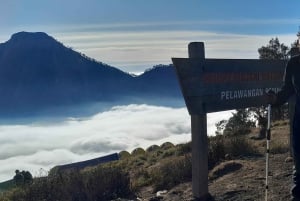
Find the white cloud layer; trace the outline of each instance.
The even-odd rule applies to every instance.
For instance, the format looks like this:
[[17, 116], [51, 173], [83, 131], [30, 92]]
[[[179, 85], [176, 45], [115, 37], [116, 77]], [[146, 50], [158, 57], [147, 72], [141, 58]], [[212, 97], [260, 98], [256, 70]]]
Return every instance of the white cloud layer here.
[[267, 45], [270, 39], [276, 37], [280, 38], [280, 42], [288, 46], [296, 40], [296, 34], [267, 35], [239, 34], [193, 30], [188, 31], [178, 30], [157, 30], [155, 31], [136, 31], [116, 32], [112, 31], [102, 32], [80, 32], [57, 34], [57, 39], [79, 51], [89, 56], [98, 60], [117, 67], [128, 72], [140, 72], [157, 64], [170, 64], [172, 57], [187, 57], [187, 44], [194, 41], [200, 41], [205, 43], [205, 53], [207, 58], [223, 58], [254, 59], [258, 59], [259, 55], [257, 49], [264, 45]]
[[[71, 118], [59, 123], [39, 124], [38, 122], [28, 125], [4, 125], [0, 126], [0, 181], [12, 178], [15, 169], [30, 170], [36, 176], [40, 174], [40, 169], [49, 170], [54, 166], [98, 157], [107, 154], [126, 150], [130, 152], [134, 149], [138, 147], [146, 148], [154, 144], [160, 145], [165, 142], [169, 141], [175, 144], [188, 142], [191, 140], [190, 127], [190, 118], [186, 108], [174, 108], [143, 105], [130, 105], [126, 106], [117, 106], [106, 112], [99, 113], [89, 118], [83, 119], [75, 119]], [[215, 113], [208, 114], [208, 134], [214, 134], [214, 123], [230, 116], [230, 112]]]

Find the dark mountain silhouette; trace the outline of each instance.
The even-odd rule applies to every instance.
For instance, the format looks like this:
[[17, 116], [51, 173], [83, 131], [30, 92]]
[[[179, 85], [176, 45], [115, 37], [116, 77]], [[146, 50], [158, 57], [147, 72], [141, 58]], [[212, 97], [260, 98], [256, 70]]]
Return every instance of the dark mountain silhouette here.
[[139, 76], [135, 78], [136, 80], [135, 90], [139, 92], [136, 97], [143, 97], [148, 99], [144, 102], [156, 105], [173, 106], [183, 106], [183, 100], [178, 83], [173, 65], [160, 65], [162, 64], [154, 66], [153, 68], [147, 70]]
[[7, 42], [0, 44], [0, 115], [11, 114], [33, 113], [51, 107], [76, 105], [84, 103], [96, 102], [119, 103], [123, 102], [149, 103], [158, 97], [164, 99], [181, 97], [175, 74], [172, 66], [157, 66], [141, 75], [137, 77], [131, 75], [118, 69], [90, 58], [67, 47], [45, 33], [39, 32], [34, 33], [24, 32], [20, 32], [13, 35]]
[[[174, 97], [178, 96], [178, 86], [177, 88], [178, 83], [175, 72], [172, 65], [168, 65], [158, 65], [153, 67], [153, 68], [146, 71], [142, 74], [136, 78], [138, 80], [139, 86], [138, 84], [138, 89], [139, 91], [144, 90], [148, 92], [149, 94], [153, 93], [154, 96], [158, 94], [166, 94], [169, 96], [174, 96]], [[155, 91], [152, 90], [155, 89]]]

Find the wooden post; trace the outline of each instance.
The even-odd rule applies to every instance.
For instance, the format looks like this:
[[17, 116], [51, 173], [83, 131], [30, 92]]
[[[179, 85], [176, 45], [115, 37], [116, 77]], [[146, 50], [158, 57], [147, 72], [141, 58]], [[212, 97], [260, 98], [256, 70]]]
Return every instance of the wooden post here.
[[[210, 196], [208, 192], [208, 156], [207, 133], [207, 117], [206, 113], [199, 115], [191, 115], [191, 123], [192, 145], [192, 187], [193, 195], [197, 200], [202, 201], [209, 201]], [[204, 43], [200, 42], [193, 42], [188, 45], [189, 58], [198, 58], [205, 59]]]

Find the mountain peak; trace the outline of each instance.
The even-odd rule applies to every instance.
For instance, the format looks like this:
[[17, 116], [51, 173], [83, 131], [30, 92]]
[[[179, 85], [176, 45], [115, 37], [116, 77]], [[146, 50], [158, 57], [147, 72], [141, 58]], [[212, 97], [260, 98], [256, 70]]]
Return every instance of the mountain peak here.
[[21, 31], [23, 32], [19, 32], [12, 35], [9, 41], [7, 41], [8, 43], [19, 44], [32, 44], [36, 43], [43, 44], [47, 44], [51, 43], [55, 41], [57, 42], [55, 39], [43, 32], [29, 32]]
[[24, 31], [16, 33], [11, 36], [11, 40], [18, 40], [23, 39], [21, 40], [27, 39], [31, 39], [33, 38], [38, 39], [42, 39], [51, 38], [50, 36], [43, 32], [27, 32]]

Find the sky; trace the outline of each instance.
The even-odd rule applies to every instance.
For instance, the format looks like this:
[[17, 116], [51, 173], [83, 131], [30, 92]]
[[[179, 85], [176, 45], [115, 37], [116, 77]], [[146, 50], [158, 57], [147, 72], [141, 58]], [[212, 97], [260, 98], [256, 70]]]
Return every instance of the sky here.
[[143, 0], [47, 0], [41, 1], [33, 0], [0, 0], [0, 43], [8, 40], [12, 34], [21, 31], [35, 32], [40, 31], [47, 33], [67, 46], [97, 60], [131, 73], [139, 73], [158, 64], [171, 64], [171, 57], [187, 57], [187, 46], [189, 42], [200, 41], [205, 43], [206, 58], [258, 58], [257, 48], [267, 44], [270, 39], [276, 37], [284, 44], [289, 45], [297, 39], [296, 35], [299, 29], [300, 22], [299, 11], [300, 2], [296, 0], [291, 0], [287, 2], [280, 0], [253, 0], [249, 1], [231, 0], [224, 1], [220, 0], [153, 0], [149, 1]]
[[[150, 0], [52, 0], [0, 0], [0, 43], [6, 42], [12, 34], [20, 31], [37, 32], [45, 32], [65, 45], [90, 57], [125, 71], [138, 74], [158, 64], [171, 64], [171, 57], [187, 57], [187, 47], [190, 42], [199, 41], [205, 43], [205, 57], [210, 58], [222, 58], [253, 59], [259, 58], [257, 49], [267, 44], [271, 38], [279, 37], [280, 42], [288, 46], [297, 39], [296, 35], [299, 30], [300, 20], [299, 14], [300, 0], [294, 0], [285, 1], [279, 0], [253, 0], [249, 1], [235, 0]], [[146, 148], [153, 144], [161, 144], [167, 141], [175, 143], [182, 143], [191, 141], [190, 128], [190, 119], [186, 108], [174, 108], [145, 105], [118, 106], [83, 119], [70, 118], [58, 123], [34, 122], [30, 124], [16, 125], [0, 125], [0, 181], [12, 178], [15, 169], [30, 170], [35, 176], [46, 172], [53, 166], [87, 159], [124, 150], [131, 151], [137, 147]], [[214, 123], [230, 116], [228, 112], [208, 114], [208, 135], [214, 134]]]

